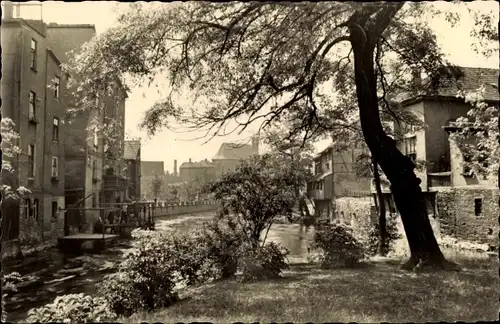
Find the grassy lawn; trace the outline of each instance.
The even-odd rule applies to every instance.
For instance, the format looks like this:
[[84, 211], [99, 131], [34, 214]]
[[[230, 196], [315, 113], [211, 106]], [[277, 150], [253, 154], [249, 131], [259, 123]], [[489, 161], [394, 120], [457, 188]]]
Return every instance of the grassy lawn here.
[[138, 313], [129, 318], [121, 319], [120, 322], [161, 322], [166, 323], [204, 321], [216, 323], [249, 322], [356, 322], [415, 322], [460, 321], [473, 322], [481, 320], [490, 321], [498, 319], [498, 266], [470, 268], [458, 273], [444, 272], [415, 274], [398, 269], [398, 265], [385, 262], [376, 262], [359, 269], [322, 270], [317, 265], [303, 264], [295, 264], [278, 280], [244, 284], [234, 281], [222, 281], [189, 289], [184, 293], [183, 300], [173, 306], [151, 312]]

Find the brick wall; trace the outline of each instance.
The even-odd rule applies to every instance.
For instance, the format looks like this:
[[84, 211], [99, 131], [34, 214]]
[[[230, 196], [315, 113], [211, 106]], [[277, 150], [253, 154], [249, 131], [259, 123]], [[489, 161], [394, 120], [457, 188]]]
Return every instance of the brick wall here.
[[[495, 188], [453, 188], [449, 190], [438, 192], [436, 196], [439, 219], [441, 226], [441, 233], [461, 239], [474, 242], [483, 243], [497, 244], [498, 230], [498, 216], [499, 214], [498, 201], [499, 190]], [[481, 199], [481, 214], [476, 216], [475, 205], [475, 199]]]

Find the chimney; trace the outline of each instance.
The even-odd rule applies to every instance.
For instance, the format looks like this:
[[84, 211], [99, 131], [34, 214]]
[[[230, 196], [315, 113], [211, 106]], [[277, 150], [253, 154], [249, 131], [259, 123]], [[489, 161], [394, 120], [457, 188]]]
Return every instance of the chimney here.
[[13, 17], [13, 8], [14, 10], [13, 4], [9, 1], [5, 1], [4, 4], [3, 11], [4, 15], [3, 19], [12, 19]]
[[255, 153], [258, 154], [259, 154], [259, 145], [260, 139], [258, 135], [256, 135], [252, 137], [252, 147]]
[[191, 158], [189, 158], [189, 163], [191, 163]]
[[174, 171], [174, 176], [177, 176], [178, 175], [177, 170], [177, 160], [174, 160], [174, 169], [173, 173]]

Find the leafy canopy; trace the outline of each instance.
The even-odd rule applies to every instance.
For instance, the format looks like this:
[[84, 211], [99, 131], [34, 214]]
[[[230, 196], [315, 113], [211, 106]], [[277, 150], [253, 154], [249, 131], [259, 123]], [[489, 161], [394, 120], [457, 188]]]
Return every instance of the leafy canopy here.
[[[407, 3], [402, 6], [395, 3], [317, 2], [232, 2], [227, 3], [189, 2], [176, 4], [132, 4], [130, 10], [119, 17], [117, 25], [90, 41], [67, 67], [72, 74], [79, 75], [85, 81], [79, 90], [80, 109], [92, 109], [94, 103], [91, 99], [99, 89], [111, 89], [119, 83], [153, 84], [160, 78], [167, 78], [170, 86], [162, 90], [164, 97], [147, 111], [141, 125], [153, 134], [174, 120], [190, 127], [206, 129], [209, 136], [223, 134], [232, 121], [240, 132], [253, 123], [260, 123], [261, 128], [277, 125], [288, 125], [291, 137], [303, 136], [304, 141], [332, 135], [347, 136], [358, 128], [352, 126], [358, 115], [348, 20], [356, 14], [370, 13], [375, 27], [387, 8], [392, 7], [397, 12], [376, 43], [375, 50], [378, 95], [382, 118], [407, 121], [416, 119], [392, 102], [402, 93], [413, 93], [432, 90], [439, 86], [441, 76], [452, 73], [441, 68], [447, 64], [428, 21], [428, 17], [440, 17], [453, 25], [461, 20], [457, 10], [440, 10], [432, 3]], [[498, 33], [489, 14], [477, 11], [473, 5], [455, 2], [453, 8], [466, 7], [476, 23], [471, 36], [479, 40], [479, 44], [491, 42]], [[411, 73], [417, 69], [428, 81], [417, 85]], [[475, 50], [486, 52], [495, 50], [490, 46], [478, 46]], [[195, 99], [190, 102], [183, 100], [187, 92]]]
[[246, 236], [250, 242], [255, 244], [259, 241], [262, 231], [270, 226], [277, 217], [281, 216], [290, 215], [299, 198], [299, 194], [310, 174], [308, 170], [304, 168], [300, 161], [279, 153], [269, 153], [259, 156], [254, 156], [242, 162], [234, 171], [223, 174], [220, 178], [208, 184], [207, 190], [215, 194], [215, 199], [222, 201], [222, 213], [223, 217], [235, 216], [241, 225]]

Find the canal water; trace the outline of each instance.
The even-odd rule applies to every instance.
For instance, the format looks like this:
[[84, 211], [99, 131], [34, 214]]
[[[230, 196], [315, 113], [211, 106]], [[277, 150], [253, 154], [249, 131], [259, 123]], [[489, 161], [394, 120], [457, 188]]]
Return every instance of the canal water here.
[[[102, 279], [104, 275], [115, 271], [115, 263], [121, 260], [125, 251], [131, 246], [131, 241], [124, 240], [100, 253], [85, 253], [78, 255], [64, 255], [56, 248], [25, 258], [21, 264], [4, 269], [4, 273], [15, 272], [31, 278], [16, 292], [11, 292], [4, 296], [3, 310], [8, 316], [3, 318], [12, 322], [17, 322], [25, 320], [29, 309], [42, 306], [53, 301], [56, 296], [73, 293], [82, 293], [91, 294], [95, 293], [96, 286]], [[311, 227], [308, 231], [297, 224], [275, 224], [268, 233], [267, 240], [281, 244], [290, 250], [289, 262], [294, 263], [307, 262], [308, 247], [313, 238], [314, 231]], [[495, 272], [498, 267], [498, 257], [480, 253], [458, 251], [451, 249], [443, 249], [448, 259], [455, 261], [466, 268], [490, 268]], [[167, 219], [158, 219], [156, 223], [156, 230], [173, 230], [188, 231], [202, 226], [203, 222], [211, 217], [210, 212], [205, 214], [185, 215]]]

